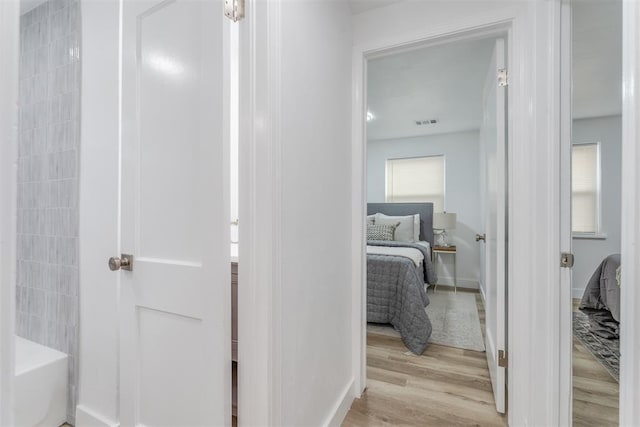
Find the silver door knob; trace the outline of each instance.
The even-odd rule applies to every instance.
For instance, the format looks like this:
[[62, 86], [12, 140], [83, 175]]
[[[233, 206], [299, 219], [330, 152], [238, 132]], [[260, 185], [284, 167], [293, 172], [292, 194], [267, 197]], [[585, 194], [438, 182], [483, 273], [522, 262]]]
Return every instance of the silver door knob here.
[[111, 271], [116, 271], [121, 270], [132, 271], [133, 263], [133, 255], [123, 254], [122, 253], [121, 257], [110, 257], [108, 264]]
[[486, 236], [485, 234], [479, 235], [481, 234], [476, 234], [475, 238], [476, 242], [483, 241], [486, 243]]

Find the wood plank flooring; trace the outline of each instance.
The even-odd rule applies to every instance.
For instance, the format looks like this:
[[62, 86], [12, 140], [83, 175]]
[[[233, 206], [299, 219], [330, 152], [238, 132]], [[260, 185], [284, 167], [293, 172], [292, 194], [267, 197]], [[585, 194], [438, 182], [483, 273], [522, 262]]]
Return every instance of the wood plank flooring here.
[[[506, 417], [496, 413], [486, 360], [485, 353], [471, 351], [436, 345], [430, 345], [422, 356], [411, 355], [399, 338], [368, 334], [367, 361], [368, 388], [362, 398], [355, 401], [342, 426], [420, 426], [463, 425], [502, 426], [507, 425]], [[574, 426], [618, 426], [618, 384], [575, 337], [573, 343], [573, 412]], [[481, 324], [484, 333], [484, 310], [479, 293], [476, 297]]]
[[[598, 362], [578, 339], [573, 337], [573, 414], [574, 426], [618, 426], [619, 390], [618, 384]], [[577, 311], [579, 300], [575, 299], [574, 304], [574, 311]]]
[[[411, 355], [399, 338], [373, 334], [368, 334], [367, 353], [367, 389], [362, 398], [355, 401], [342, 426], [452, 426], [457, 425], [506, 426], [506, 417], [496, 413], [485, 353], [431, 344], [421, 356]], [[480, 320], [484, 326], [484, 311], [479, 294], [477, 294]], [[438, 292], [447, 291], [441, 288]]]

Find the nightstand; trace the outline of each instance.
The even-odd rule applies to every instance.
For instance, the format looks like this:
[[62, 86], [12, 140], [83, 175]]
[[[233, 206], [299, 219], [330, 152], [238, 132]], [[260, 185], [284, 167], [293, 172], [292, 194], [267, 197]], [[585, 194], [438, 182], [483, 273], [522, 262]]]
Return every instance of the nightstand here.
[[[434, 264], [434, 268], [437, 274], [437, 268], [440, 258], [443, 254], [447, 254], [452, 255], [453, 259], [454, 278], [454, 292], [457, 293], [457, 284], [456, 286], [457, 279], [456, 262], [456, 258], [457, 250], [455, 245], [445, 247], [441, 246], [434, 246], [432, 250], [432, 255]], [[437, 282], [434, 288], [434, 293], [437, 288]]]

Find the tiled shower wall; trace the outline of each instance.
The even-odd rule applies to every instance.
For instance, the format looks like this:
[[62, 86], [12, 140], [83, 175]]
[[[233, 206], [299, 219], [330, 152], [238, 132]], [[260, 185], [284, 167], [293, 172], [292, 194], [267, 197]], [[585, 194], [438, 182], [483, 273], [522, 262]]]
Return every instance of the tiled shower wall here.
[[49, 0], [21, 16], [20, 61], [18, 193], [17, 278], [17, 333], [26, 338], [69, 354], [69, 388], [68, 421], [73, 424], [76, 398], [76, 380], [79, 300], [78, 243], [78, 179], [80, 139], [80, 22], [79, 0]]

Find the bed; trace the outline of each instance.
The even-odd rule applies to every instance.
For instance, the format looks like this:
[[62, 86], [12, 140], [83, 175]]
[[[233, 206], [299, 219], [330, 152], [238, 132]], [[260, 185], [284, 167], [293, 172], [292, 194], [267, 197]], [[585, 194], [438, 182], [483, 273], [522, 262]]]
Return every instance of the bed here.
[[588, 283], [579, 306], [579, 309], [588, 316], [591, 329], [593, 333], [604, 338], [613, 339], [619, 338], [620, 300], [620, 254], [613, 254], [606, 257], [596, 269]]
[[432, 329], [431, 323], [424, 309], [429, 303], [425, 285], [437, 283], [437, 278], [431, 259], [431, 248], [433, 244], [433, 203], [370, 203], [367, 207], [367, 224], [368, 231], [378, 224], [396, 222], [393, 218], [419, 215], [419, 221], [415, 220], [413, 241], [406, 241], [367, 239], [367, 322], [391, 324], [400, 334], [405, 345], [415, 354], [422, 354], [427, 345]]

